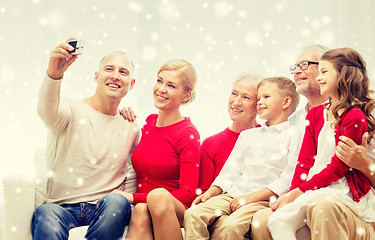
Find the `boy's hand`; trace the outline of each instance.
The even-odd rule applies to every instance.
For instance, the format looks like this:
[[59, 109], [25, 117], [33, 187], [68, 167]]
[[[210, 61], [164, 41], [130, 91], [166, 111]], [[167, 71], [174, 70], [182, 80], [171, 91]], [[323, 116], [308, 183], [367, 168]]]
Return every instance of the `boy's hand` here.
[[216, 196], [222, 193], [222, 189], [220, 187], [216, 186], [211, 186], [206, 192], [198, 196], [192, 203], [192, 205], [196, 205], [202, 202], [203, 203], [205, 202], [212, 197]]
[[130, 122], [134, 122], [136, 118], [137, 117], [135, 113], [131, 107], [125, 107], [119, 111], [120, 113], [120, 115], [122, 115], [124, 119], [129, 121]]
[[280, 196], [274, 203], [270, 202], [270, 208], [274, 211], [278, 210], [277, 209], [282, 207], [289, 203], [294, 201], [297, 197], [303, 194], [303, 192], [298, 188], [296, 188], [291, 191]]
[[76, 60], [78, 56], [77, 55], [73, 55], [69, 52], [74, 50], [74, 48], [67, 43], [70, 41], [75, 39], [71, 38], [66, 41], [66, 43], [61, 44], [53, 49], [50, 56], [47, 72], [48, 76], [53, 79], [57, 80], [62, 78], [64, 73], [71, 64]]
[[206, 196], [206, 193], [204, 193], [196, 197], [192, 203], [192, 205], [196, 205], [200, 203], [200, 202], [204, 202], [210, 198], [210, 196]]
[[253, 194], [249, 194], [247, 195], [239, 196], [232, 199], [230, 203], [231, 210], [234, 212], [240, 208], [241, 207], [248, 204], [255, 202], [253, 196]]

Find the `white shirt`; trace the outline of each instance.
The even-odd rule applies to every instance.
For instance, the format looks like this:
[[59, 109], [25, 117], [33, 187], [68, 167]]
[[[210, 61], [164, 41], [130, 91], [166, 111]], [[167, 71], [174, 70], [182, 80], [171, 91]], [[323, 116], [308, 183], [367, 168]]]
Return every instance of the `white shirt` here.
[[288, 192], [298, 156], [301, 135], [296, 133], [297, 130], [295, 126], [291, 126], [288, 122], [284, 122], [277, 125], [269, 127], [265, 126], [258, 128], [254, 128], [242, 131], [229, 157], [218, 176], [212, 184], [221, 188], [224, 194], [226, 192], [233, 196], [238, 196], [252, 193], [267, 188], [278, 195]]
[[309, 110], [307, 104], [305, 107], [296, 111], [289, 116], [288, 120], [290, 123], [290, 125], [295, 126], [297, 127], [299, 132], [303, 135], [304, 135], [306, 124], [307, 122], [306, 117]]

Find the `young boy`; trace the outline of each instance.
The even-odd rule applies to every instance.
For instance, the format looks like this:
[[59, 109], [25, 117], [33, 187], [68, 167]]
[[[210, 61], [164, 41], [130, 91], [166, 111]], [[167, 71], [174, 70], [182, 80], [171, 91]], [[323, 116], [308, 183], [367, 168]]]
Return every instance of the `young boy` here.
[[206, 192], [195, 199], [192, 207], [185, 212], [184, 225], [187, 240], [195, 239], [210, 239], [210, 234], [207, 227], [220, 218], [214, 232], [211, 237], [222, 239], [243, 239], [249, 229], [253, 216], [257, 211], [269, 207], [269, 201], [271, 197], [276, 197], [286, 192], [289, 188], [298, 155], [300, 139], [295, 134], [296, 128], [289, 125], [288, 118], [295, 110], [299, 102], [299, 96], [293, 81], [284, 77], [273, 77], [262, 80], [257, 86], [258, 94], [257, 112], [260, 118], [266, 120], [265, 126], [246, 130], [241, 133], [229, 157], [222, 170], [211, 186]]

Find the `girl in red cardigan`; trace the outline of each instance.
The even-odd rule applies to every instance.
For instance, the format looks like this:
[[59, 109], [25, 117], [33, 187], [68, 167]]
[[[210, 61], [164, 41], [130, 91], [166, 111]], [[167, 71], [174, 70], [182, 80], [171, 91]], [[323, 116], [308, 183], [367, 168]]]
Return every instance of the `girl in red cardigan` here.
[[329, 98], [329, 103], [311, 109], [306, 118], [308, 122], [291, 186], [291, 191], [279, 197], [277, 201], [270, 204], [273, 210], [277, 210], [269, 219], [269, 228], [273, 239], [296, 239], [295, 234], [297, 230], [305, 224], [306, 206], [315, 198], [322, 195], [339, 199], [365, 221], [370, 222], [375, 222], [375, 192], [371, 187], [369, 180], [359, 171], [355, 169], [351, 169], [335, 155], [335, 149], [341, 135], [351, 138], [356, 144], [361, 144], [362, 134], [368, 131], [373, 136], [375, 124], [372, 112], [375, 106], [375, 101], [370, 97], [369, 82], [365, 61], [356, 51], [350, 48], [328, 50], [321, 58], [319, 64], [319, 75], [317, 79], [320, 85], [321, 94]]

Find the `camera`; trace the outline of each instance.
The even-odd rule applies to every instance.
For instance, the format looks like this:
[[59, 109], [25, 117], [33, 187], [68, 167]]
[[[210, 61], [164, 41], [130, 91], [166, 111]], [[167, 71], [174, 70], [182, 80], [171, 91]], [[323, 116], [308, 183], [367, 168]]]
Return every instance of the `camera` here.
[[71, 40], [73, 41], [69, 41], [68, 44], [71, 45], [74, 49], [75, 50], [69, 52], [73, 55], [79, 55], [83, 54], [84, 47], [85, 41], [83, 40]]

